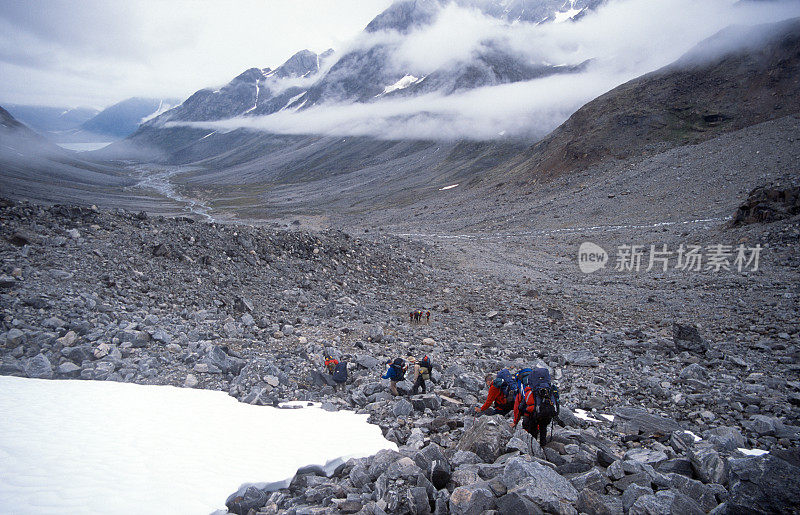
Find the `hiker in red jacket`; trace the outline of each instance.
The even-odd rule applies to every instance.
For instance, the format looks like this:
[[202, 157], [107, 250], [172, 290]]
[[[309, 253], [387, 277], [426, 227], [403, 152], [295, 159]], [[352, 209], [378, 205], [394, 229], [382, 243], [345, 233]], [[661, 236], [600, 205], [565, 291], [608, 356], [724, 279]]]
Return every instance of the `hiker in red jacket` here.
[[324, 365], [328, 372], [328, 373], [332, 375], [335, 371], [336, 367], [339, 363], [339, 361], [326, 354], [324, 357], [325, 359]]
[[[486, 401], [482, 406], [474, 408], [476, 412], [485, 412], [489, 415], [499, 414], [504, 415], [508, 414], [514, 406], [514, 401], [506, 396], [501, 388], [495, 385], [495, 375], [490, 373], [485, 376], [486, 383], [489, 389]], [[494, 408], [491, 407], [494, 402]]]

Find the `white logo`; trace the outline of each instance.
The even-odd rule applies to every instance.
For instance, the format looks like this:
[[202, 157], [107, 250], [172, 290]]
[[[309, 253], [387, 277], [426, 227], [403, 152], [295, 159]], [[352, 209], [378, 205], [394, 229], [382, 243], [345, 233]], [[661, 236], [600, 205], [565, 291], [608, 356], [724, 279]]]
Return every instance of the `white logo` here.
[[588, 274], [604, 268], [608, 261], [608, 254], [603, 248], [596, 244], [589, 242], [585, 242], [580, 245], [578, 253], [578, 263], [581, 271]]

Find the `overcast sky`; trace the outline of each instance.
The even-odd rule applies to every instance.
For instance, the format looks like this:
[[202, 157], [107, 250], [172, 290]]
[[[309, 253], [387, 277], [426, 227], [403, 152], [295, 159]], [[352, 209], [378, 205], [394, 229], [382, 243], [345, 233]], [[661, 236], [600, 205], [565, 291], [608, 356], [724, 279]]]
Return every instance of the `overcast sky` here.
[[101, 108], [133, 96], [172, 97], [184, 99], [199, 88], [224, 84], [249, 67], [276, 67], [297, 51], [305, 48], [319, 52], [342, 45], [361, 31], [371, 19], [391, 4], [390, 0], [3, 0], [0, 17], [0, 104], [28, 104], [58, 106], [89, 106]]

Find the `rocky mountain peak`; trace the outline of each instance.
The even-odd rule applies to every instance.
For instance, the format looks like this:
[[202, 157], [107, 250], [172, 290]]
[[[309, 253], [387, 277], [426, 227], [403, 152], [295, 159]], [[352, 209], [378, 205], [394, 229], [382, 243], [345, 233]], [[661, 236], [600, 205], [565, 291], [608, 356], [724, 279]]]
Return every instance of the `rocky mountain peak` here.
[[365, 29], [366, 32], [372, 33], [387, 30], [393, 30], [403, 33], [407, 33], [414, 29], [431, 23], [445, 3], [441, 0], [401, 0], [394, 3], [370, 22]]

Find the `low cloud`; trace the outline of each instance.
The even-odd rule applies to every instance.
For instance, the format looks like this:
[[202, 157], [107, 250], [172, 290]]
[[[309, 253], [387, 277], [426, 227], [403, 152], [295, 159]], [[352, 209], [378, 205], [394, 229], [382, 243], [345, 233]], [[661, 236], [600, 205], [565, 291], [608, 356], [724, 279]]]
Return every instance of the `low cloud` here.
[[557, 75], [535, 80], [482, 88], [450, 95], [430, 94], [413, 98], [381, 99], [368, 103], [323, 105], [300, 111], [284, 111], [264, 117], [248, 117], [192, 125], [224, 130], [242, 128], [288, 134], [359, 135], [390, 139], [448, 139], [539, 138], [556, 127], [583, 104], [622, 83], [675, 61], [699, 42], [732, 24], [755, 25], [800, 16], [800, 3], [793, 1], [753, 2], [674, 0], [614, 0], [575, 22], [535, 24], [521, 23], [505, 24], [476, 10], [449, 5], [443, 9], [434, 23], [406, 36], [391, 32], [363, 35], [351, 42], [350, 48], [365, 47], [379, 43], [392, 48], [391, 65], [398, 74], [422, 76], [441, 68], [463, 66], [474, 60], [487, 45], [502, 48], [533, 63], [576, 65], [591, 59], [590, 64], [580, 73]]

